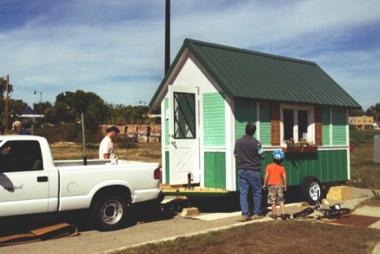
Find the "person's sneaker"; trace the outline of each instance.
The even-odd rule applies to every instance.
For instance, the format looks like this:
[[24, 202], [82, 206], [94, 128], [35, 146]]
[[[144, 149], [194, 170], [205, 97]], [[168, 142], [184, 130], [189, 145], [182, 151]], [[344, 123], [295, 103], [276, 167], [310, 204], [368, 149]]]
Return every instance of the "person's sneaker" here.
[[270, 214], [269, 217], [274, 220], [277, 220], [277, 215]]
[[254, 220], [261, 219], [263, 218], [263, 216], [255, 214], [255, 216], [254, 214], [251, 218]]
[[286, 214], [281, 214], [280, 217], [282, 220], [288, 220], [289, 218], [290, 217]]
[[248, 216], [242, 215], [240, 219], [237, 221], [242, 222], [246, 222], [251, 220], [252, 219]]

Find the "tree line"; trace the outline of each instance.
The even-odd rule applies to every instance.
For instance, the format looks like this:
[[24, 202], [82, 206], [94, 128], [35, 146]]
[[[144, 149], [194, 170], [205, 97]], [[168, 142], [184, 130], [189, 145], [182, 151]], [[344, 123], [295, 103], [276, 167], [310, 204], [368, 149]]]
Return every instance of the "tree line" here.
[[[81, 113], [84, 113], [86, 126], [86, 129], [91, 132], [97, 132], [100, 124], [114, 124], [116, 125], [149, 123], [148, 115], [149, 107], [141, 105], [135, 105], [111, 104], [104, 101], [100, 96], [93, 92], [89, 92], [80, 90], [75, 91], [68, 91], [60, 93], [56, 96], [54, 103], [47, 101], [34, 103], [31, 107], [35, 113], [44, 115], [44, 118], [37, 121], [37, 125], [43, 126], [76, 125], [80, 124]], [[21, 114], [28, 106], [24, 101], [10, 98], [8, 106], [9, 115], [8, 126], [11, 126], [12, 121], [16, 120], [16, 116]], [[6, 80], [0, 77], [0, 112], [1, 116], [0, 123], [4, 125], [5, 104], [6, 90]], [[10, 92], [13, 92], [13, 86], [10, 84]]]

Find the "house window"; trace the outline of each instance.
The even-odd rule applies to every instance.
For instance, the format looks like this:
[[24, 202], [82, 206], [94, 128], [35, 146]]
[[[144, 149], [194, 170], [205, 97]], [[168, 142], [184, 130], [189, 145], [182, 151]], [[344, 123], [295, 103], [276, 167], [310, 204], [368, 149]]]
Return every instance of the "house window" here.
[[312, 120], [311, 115], [312, 108], [302, 107], [288, 106], [290, 107], [283, 107], [281, 112], [282, 124], [282, 141], [291, 140], [295, 140], [293, 141], [298, 142], [303, 139], [309, 142], [313, 141], [313, 135], [311, 127]]
[[294, 130], [293, 132], [294, 124], [294, 114], [293, 110], [289, 109], [284, 109], [284, 122], [283, 120], [284, 128], [284, 140], [289, 140], [294, 139]]
[[179, 93], [175, 92], [174, 95], [174, 139], [196, 139], [196, 124], [195, 109], [196, 111], [195, 102], [195, 94], [189, 93]]
[[301, 139], [308, 140], [308, 124], [309, 126], [308, 117], [308, 112], [305, 110], [298, 110], [298, 137], [299, 141]]

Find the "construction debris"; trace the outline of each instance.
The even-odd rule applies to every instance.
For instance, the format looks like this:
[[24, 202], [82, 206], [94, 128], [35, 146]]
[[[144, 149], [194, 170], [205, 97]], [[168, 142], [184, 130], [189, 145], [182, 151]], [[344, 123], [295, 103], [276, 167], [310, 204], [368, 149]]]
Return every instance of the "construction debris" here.
[[46, 240], [57, 238], [77, 236], [79, 235], [78, 230], [76, 226], [65, 223], [61, 223], [54, 225], [45, 227], [32, 230], [28, 233], [18, 234], [0, 237], [0, 246], [5, 246], [28, 242]]
[[183, 217], [191, 217], [198, 216], [200, 213], [198, 208], [194, 207], [189, 207], [191, 208], [183, 208], [181, 213], [179, 214]]
[[344, 201], [350, 199], [352, 195], [352, 192], [351, 187], [347, 186], [334, 186], [332, 187], [331, 187], [327, 195], [327, 199], [337, 201]]

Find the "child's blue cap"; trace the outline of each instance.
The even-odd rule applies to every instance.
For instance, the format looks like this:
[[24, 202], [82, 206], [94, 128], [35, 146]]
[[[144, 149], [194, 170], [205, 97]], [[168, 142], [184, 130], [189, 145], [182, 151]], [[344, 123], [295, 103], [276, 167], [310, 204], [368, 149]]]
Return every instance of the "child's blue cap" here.
[[285, 153], [281, 150], [274, 150], [272, 153], [273, 160], [274, 159], [278, 161], [281, 161], [285, 159]]

